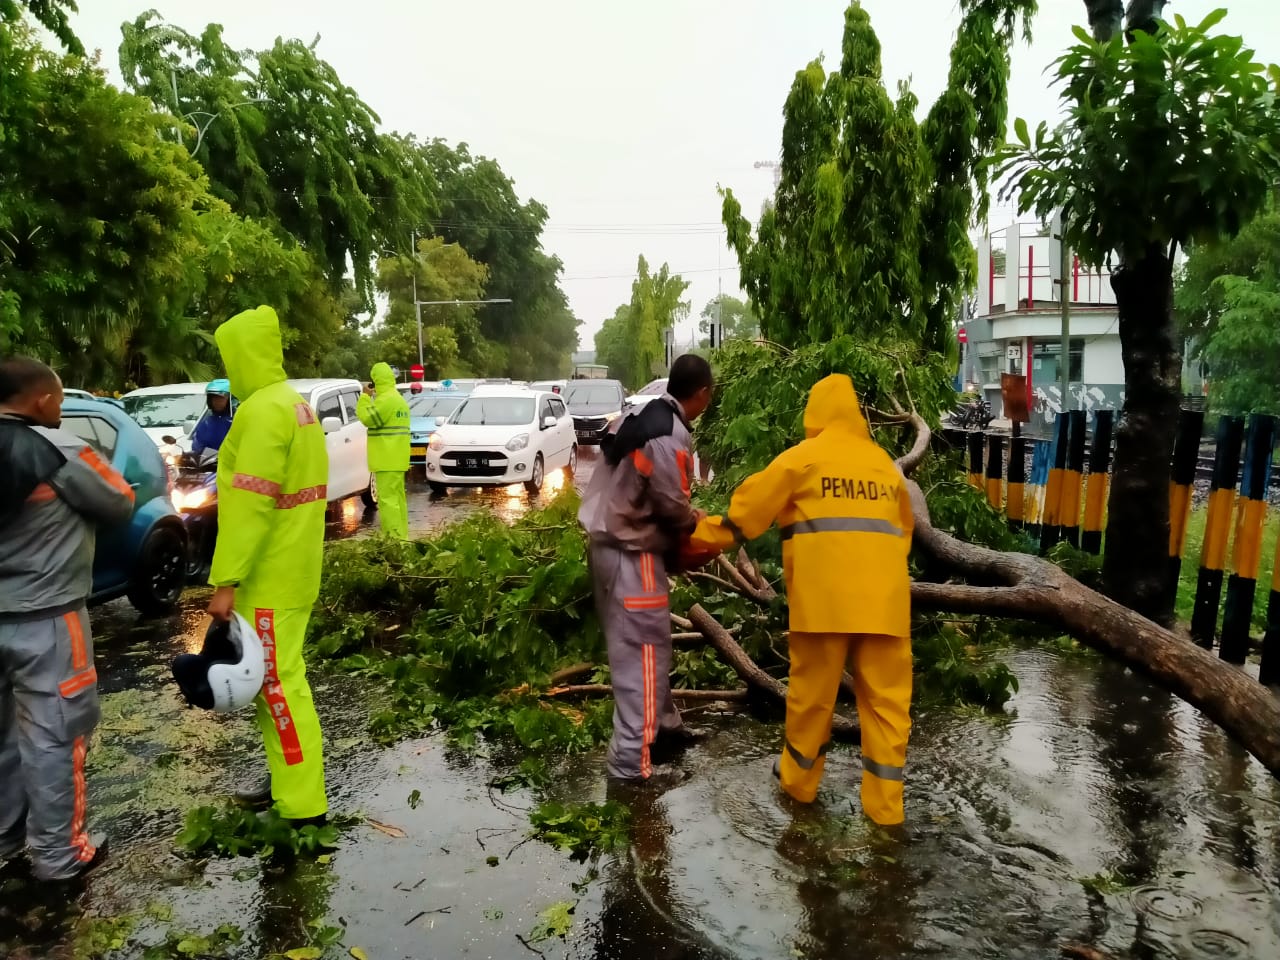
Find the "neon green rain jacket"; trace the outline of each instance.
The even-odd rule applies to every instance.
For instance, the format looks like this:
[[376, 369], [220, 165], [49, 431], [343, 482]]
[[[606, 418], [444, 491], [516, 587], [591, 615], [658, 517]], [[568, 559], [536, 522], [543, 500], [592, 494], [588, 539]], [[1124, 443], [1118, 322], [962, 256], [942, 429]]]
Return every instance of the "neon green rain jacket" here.
[[408, 470], [410, 457], [410, 414], [407, 402], [397, 389], [394, 376], [388, 364], [380, 362], [371, 367], [371, 375], [377, 398], [362, 393], [357, 404], [357, 416], [368, 429], [368, 465], [371, 472], [403, 472]]
[[230, 318], [214, 334], [239, 408], [220, 451], [217, 477], [219, 530], [209, 583], [215, 586], [238, 585], [243, 596], [259, 605], [285, 609], [311, 606], [319, 593], [329, 466], [324, 434], [312, 409], [286, 381], [278, 319], [272, 307], [262, 306]]

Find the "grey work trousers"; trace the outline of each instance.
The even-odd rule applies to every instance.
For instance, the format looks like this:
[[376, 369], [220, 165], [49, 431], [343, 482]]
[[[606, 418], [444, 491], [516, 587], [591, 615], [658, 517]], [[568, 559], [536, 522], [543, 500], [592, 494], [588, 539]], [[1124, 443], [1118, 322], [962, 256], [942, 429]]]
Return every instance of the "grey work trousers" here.
[[96, 853], [85, 830], [87, 811], [85, 761], [90, 738], [100, 714], [88, 612], [83, 608], [65, 615], [34, 621], [0, 622], [0, 859], [29, 848], [35, 877], [44, 880], [74, 877]]
[[648, 779], [652, 770], [650, 747], [660, 731], [678, 730], [683, 722], [669, 692], [672, 649], [667, 577], [661, 556], [651, 553], [622, 550], [610, 545], [592, 543], [590, 550], [590, 565], [593, 578], [596, 607], [606, 638], [614, 699], [613, 732], [607, 755], [608, 774], [621, 779]]

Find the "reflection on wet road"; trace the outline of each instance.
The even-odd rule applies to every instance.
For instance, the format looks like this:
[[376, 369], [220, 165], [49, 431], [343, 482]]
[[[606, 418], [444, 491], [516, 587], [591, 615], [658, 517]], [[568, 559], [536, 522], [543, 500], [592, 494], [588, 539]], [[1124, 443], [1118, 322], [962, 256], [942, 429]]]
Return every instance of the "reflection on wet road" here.
[[[1280, 957], [1280, 784], [1195, 711], [1109, 662], [1039, 649], [1013, 649], [1002, 654], [1022, 685], [1002, 718], [951, 708], [917, 708], [907, 770], [907, 826], [887, 832], [858, 815], [858, 756], [843, 745], [832, 752], [817, 806], [801, 809], [780, 796], [769, 771], [781, 734], [776, 722], [710, 707], [690, 711], [689, 721], [710, 733], [677, 761], [678, 782], [664, 791], [623, 793], [634, 817], [632, 849], [599, 864], [599, 877], [583, 887], [589, 869], [539, 843], [524, 843], [531, 795], [488, 788], [496, 769], [485, 757], [449, 750], [438, 736], [378, 749], [366, 737], [370, 701], [349, 675], [311, 671], [325, 733], [332, 809], [362, 813], [405, 834], [402, 838], [363, 824], [348, 831], [331, 860], [280, 868], [247, 858], [193, 863], [174, 856], [172, 838], [186, 808], [218, 799], [261, 769], [260, 746], [248, 716], [218, 717], [182, 708], [166, 675], [171, 656], [199, 644], [204, 594], [192, 592], [179, 616], [143, 624], [121, 603], [94, 611], [104, 715], [90, 762], [92, 814], [113, 836], [114, 852], [79, 901], [64, 901], [0, 872], [0, 956], [22, 960], [65, 955], [79, 917], [139, 914], [128, 948], [108, 956], [133, 959], [177, 930], [208, 933], [224, 923], [243, 929], [245, 941], [227, 955], [235, 960], [277, 955], [306, 945], [306, 924], [321, 921], [344, 928], [343, 943], [376, 958], [518, 957], [539, 913], [558, 902], [577, 902], [570, 936], [538, 945], [549, 956], [596, 960], [1054, 957], [1062, 941], [1082, 941], [1119, 960]], [[523, 491], [454, 495], [439, 503], [415, 493], [414, 528], [423, 531], [481, 507], [520, 512], [529, 501]], [[605, 799], [603, 757], [563, 763], [551, 789], [559, 799]], [[358, 520], [342, 536], [368, 530]]]
[[[563, 471], [553, 471], [546, 476], [541, 493], [532, 497], [521, 484], [497, 488], [452, 488], [446, 496], [436, 498], [430, 492], [420, 470], [413, 470], [407, 481], [409, 523], [411, 536], [424, 536], [477, 510], [488, 509], [510, 523], [557, 493], [570, 481]], [[377, 511], [365, 508], [359, 498], [351, 498], [331, 507], [326, 529], [327, 539], [342, 539], [361, 536], [377, 529]], [[598, 456], [596, 447], [580, 448], [578, 468], [572, 481], [580, 491], [585, 490]]]

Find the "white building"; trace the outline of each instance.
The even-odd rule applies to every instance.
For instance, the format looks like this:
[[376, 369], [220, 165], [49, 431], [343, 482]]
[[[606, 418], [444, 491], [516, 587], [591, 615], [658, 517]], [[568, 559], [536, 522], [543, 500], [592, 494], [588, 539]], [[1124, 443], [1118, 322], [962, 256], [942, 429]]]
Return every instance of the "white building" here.
[[1061, 298], [1064, 288], [1070, 301], [1068, 368], [1069, 394], [1065, 409], [1120, 409], [1124, 398], [1124, 377], [1117, 312], [1108, 267], [1088, 268], [1072, 256], [1062, 285], [1060, 242], [1038, 223], [1015, 223], [982, 237], [977, 244], [979, 279], [975, 316], [965, 323], [966, 340], [961, 375], [967, 387], [977, 387], [990, 402], [996, 418], [1003, 417], [1000, 378], [1001, 373], [1026, 375], [1032, 432], [1044, 431], [1064, 408], [1059, 381], [1061, 357]]

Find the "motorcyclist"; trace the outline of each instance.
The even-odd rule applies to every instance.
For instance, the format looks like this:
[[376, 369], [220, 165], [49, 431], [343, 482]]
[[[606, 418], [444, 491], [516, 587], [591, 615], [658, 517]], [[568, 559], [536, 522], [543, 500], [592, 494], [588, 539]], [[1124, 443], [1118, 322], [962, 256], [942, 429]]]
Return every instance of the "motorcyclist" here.
[[231, 427], [233, 417], [230, 382], [224, 377], [209, 382], [206, 388], [206, 397], [207, 411], [197, 425], [192, 435], [192, 454], [197, 458], [205, 451], [215, 451], [219, 449]]

